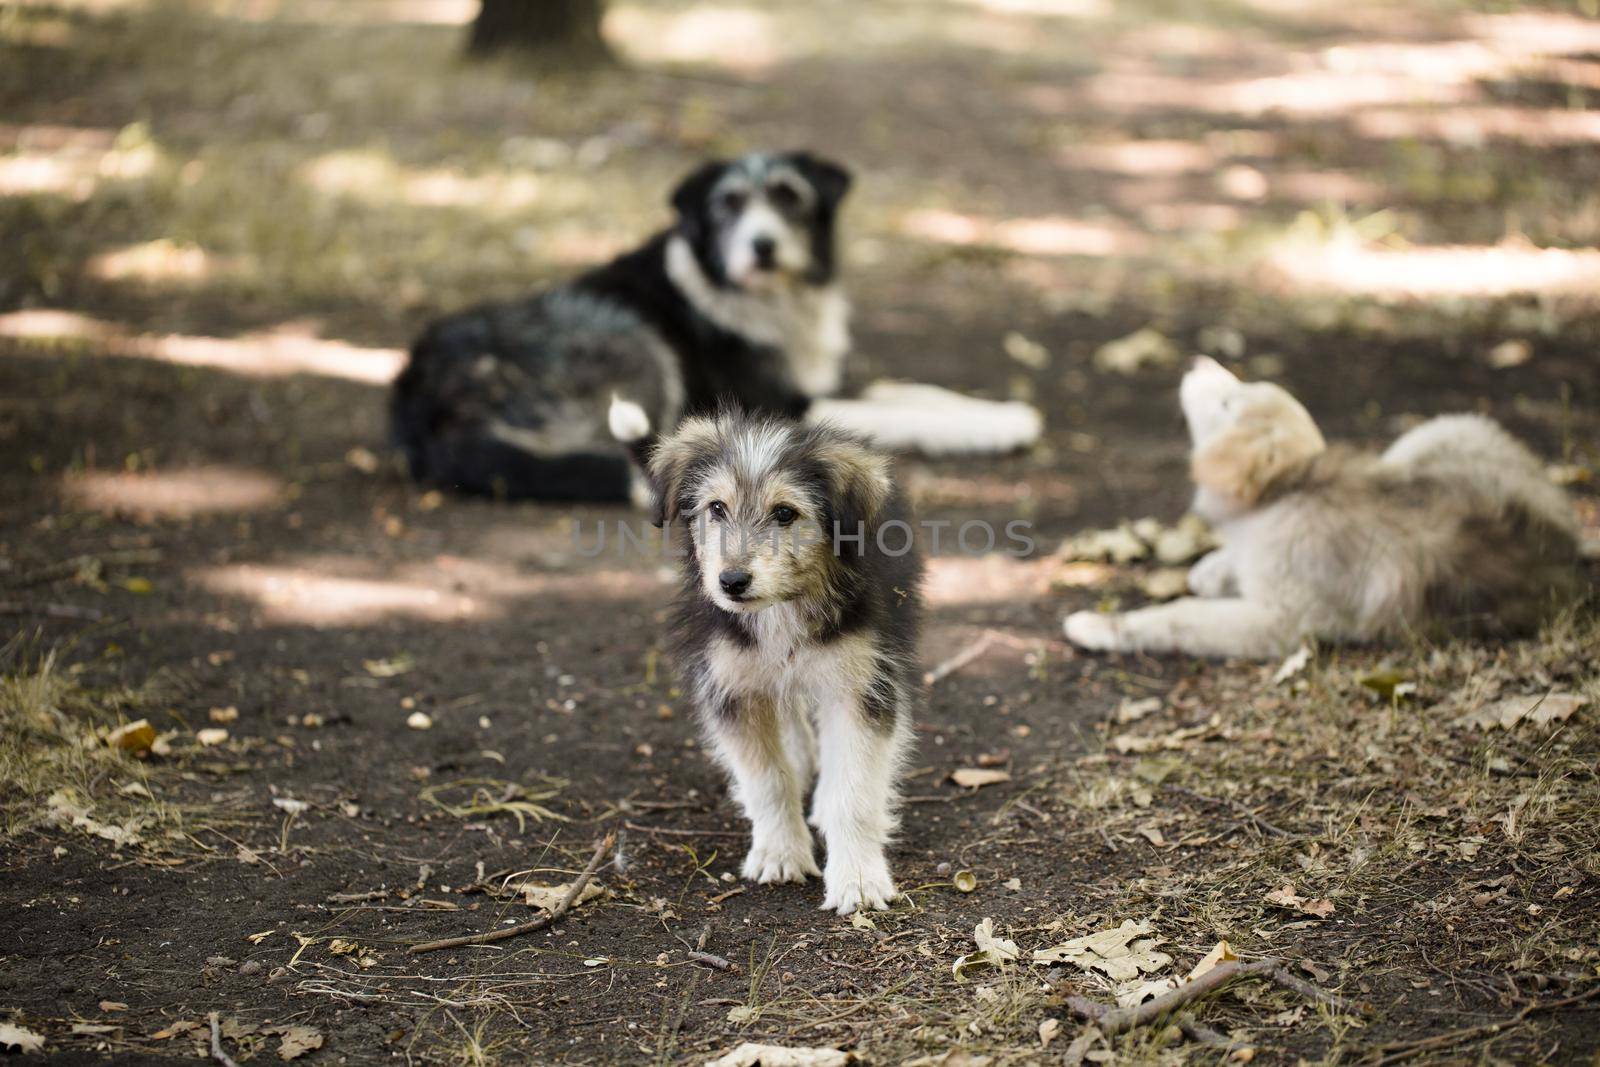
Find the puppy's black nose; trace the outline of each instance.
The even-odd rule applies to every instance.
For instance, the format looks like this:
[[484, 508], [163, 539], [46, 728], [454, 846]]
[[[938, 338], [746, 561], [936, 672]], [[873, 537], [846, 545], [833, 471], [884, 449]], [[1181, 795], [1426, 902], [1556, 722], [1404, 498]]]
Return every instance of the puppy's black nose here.
[[750, 572], [740, 569], [728, 569], [721, 572], [719, 576], [719, 583], [724, 592], [731, 596], [737, 597], [742, 595], [749, 589], [752, 579]]
[[753, 239], [752, 248], [758, 265], [763, 269], [771, 269], [776, 266], [776, 257], [777, 247], [775, 239], [769, 236], [760, 236]]

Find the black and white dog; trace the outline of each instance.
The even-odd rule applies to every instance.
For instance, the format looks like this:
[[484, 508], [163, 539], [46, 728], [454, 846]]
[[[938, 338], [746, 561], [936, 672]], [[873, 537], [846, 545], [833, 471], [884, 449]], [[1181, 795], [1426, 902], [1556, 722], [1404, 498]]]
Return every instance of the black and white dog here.
[[836, 272], [836, 216], [852, 180], [845, 168], [802, 150], [707, 163], [683, 180], [671, 196], [676, 223], [641, 246], [571, 283], [519, 301], [482, 306], [436, 321], [420, 336], [395, 387], [392, 411], [394, 433], [416, 479], [462, 491], [519, 498], [586, 500], [640, 499], [645, 491], [607, 424], [613, 396], [637, 406], [638, 421], [668, 433], [681, 418], [729, 404], [753, 414], [821, 418], [867, 436], [880, 446], [929, 452], [1003, 452], [1032, 443], [1040, 434], [1040, 415], [1026, 404], [977, 401], [932, 386], [877, 383], [858, 400], [835, 400], [849, 343], [848, 305]]
[[409, 363], [396, 382], [392, 412], [395, 433], [416, 479], [464, 491], [513, 497], [580, 500], [620, 500], [639, 495], [628, 457], [609, 432], [607, 413], [614, 394], [640, 406], [653, 427], [669, 431], [682, 417], [732, 402], [745, 411], [799, 418], [814, 399], [836, 391], [849, 342], [847, 302], [835, 278], [835, 218], [852, 180], [844, 168], [805, 151], [707, 163], [686, 178], [670, 197], [677, 223], [641, 247], [561, 287], [515, 302], [486, 305], [435, 321], [414, 344]]
[[829, 426], [726, 413], [688, 418], [655, 446], [648, 461], [660, 522], [672, 535], [685, 531], [684, 583], [675, 626], [677, 663], [700, 714], [711, 752], [731, 774], [734, 795], [751, 823], [752, 841], [741, 871], [746, 878], [763, 883], [799, 881], [819, 873], [804, 809], [807, 792], [812, 794], [810, 821], [820, 832], [827, 850], [823, 906], [846, 915], [858, 909], [885, 909], [897, 894], [884, 849], [896, 825], [896, 781], [911, 743], [921, 570], [888, 461], [862, 439]]

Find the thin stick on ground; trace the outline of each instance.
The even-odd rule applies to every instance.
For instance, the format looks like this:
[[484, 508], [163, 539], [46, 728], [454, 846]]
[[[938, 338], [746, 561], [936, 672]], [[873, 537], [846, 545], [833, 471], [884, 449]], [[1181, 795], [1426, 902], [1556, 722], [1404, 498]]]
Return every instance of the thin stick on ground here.
[[418, 954], [468, 945], [492, 943], [539, 930], [554, 924], [564, 916], [591, 880], [615, 842], [616, 832], [610, 832], [598, 842], [590, 861], [552, 912], [531, 922], [480, 933], [416, 944], [408, 948], [408, 954]]
[[1380, 1046], [1375, 1052], [1387, 1054], [1371, 1061], [1375, 1067], [1386, 1067], [1425, 1053], [1439, 1051], [1481, 1037], [1498, 1035], [1519, 1025], [1533, 1015], [1579, 1004], [1600, 997], [1600, 983], [1583, 992], [1553, 1001], [1531, 1003], [1522, 1008], [1516, 1015], [1502, 1021], [1474, 1026], [1407, 1043], [1399, 1043]]
[[925, 673], [923, 680], [925, 685], [931, 686], [966, 666], [980, 657], [994, 644], [998, 635], [994, 630], [988, 630], [973, 642], [957, 653]]
[[213, 1058], [226, 1067], [240, 1067], [237, 1063], [230, 1057], [222, 1047], [219, 1017], [218, 1012], [211, 1012], [208, 1017], [210, 1032], [210, 1050]]
[[97, 609], [62, 603], [42, 603], [0, 602], [0, 615], [39, 615], [51, 618], [85, 621], [99, 621], [105, 618], [105, 613]]
[[1223, 963], [1182, 986], [1142, 1004], [1125, 1008], [1113, 1008], [1084, 997], [1069, 997], [1068, 1006], [1078, 1014], [1092, 1021], [1103, 1035], [1112, 1036], [1168, 1017], [1176, 1010], [1237, 980], [1254, 977], [1264, 978], [1316, 1001], [1343, 1011], [1364, 1012], [1364, 1006], [1344, 999], [1289, 974], [1282, 960], [1269, 958], [1248, 963], [1233, 961]]

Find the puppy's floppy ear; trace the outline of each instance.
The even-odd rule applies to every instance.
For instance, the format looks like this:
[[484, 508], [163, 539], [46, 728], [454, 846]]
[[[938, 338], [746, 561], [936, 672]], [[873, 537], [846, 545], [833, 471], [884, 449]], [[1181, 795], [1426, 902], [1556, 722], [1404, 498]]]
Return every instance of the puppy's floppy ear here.
[[1191, 473], [1196, 484], [1246, 506], [1256, 503], [1273, 480], [1297, 463], [1307, 460], [1324, 450], [1325, 443], [1314, 425], [1303, 426], [1263, 413], [1247, 415], [1211, 439], [1194, 453], [1191, 460]]
[[827, 477], [829, 506], [835, 526], [836, 544], [852, 546], [859, 555], [868, 540], [876, 536], [878, 519], [893, 493], [889, 459], [871, 450], [864, 442], [841, 434], [831, 434], [818, 446], [817, 453]]
[[711, 189], [722, 176], [729, 164], [722, 160], [713, 160], [704, 164], [688, 175], [676, 186], [671, 195], [670, 203], [683, 227], [692, 230], [698, 230], [705, 213]]
[[830, 207], [835, 207], [849, 191], [853, 180], [849, 171], [840, 164], [815, 155], [811, 152], [802, 150], [794, 153], [790, 157], [795, 166], [812, 186], [823, 203]]
[[655, 500], [654, 524], [659, 528], [676, 521], [682, 509], [686, 478], [693, 464], [714, 449], [717, 435], [716, 424], [709, 418], [693, 417], [684, 420], [670, 436], [659, 439], [649, 459], [649, 473]]

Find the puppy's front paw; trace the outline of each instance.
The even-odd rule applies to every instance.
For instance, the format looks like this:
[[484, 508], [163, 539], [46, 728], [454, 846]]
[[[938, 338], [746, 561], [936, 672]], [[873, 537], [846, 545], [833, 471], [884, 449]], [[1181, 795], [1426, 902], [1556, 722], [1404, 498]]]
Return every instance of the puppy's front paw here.
[[1120, 647], [1121, 630], [1117, 616], [1091, 611], [1080, 611], [1069, 614], [1064, 623], [1064, 633], [1068, 640], [1082, 648], [1104, 651], [1114, 650]]
[[887, 910], [891, 902], [900, 896], [890, 876], [886, 863], [880, 860], [876, 864], [850, 865], [837, 870], [831, 863], [825, 878], [825, 897], [821, 906], [822, 910], [835, 910], [840, 916], [847, 916], [858, 910]]
[[807, 834], [803, 839], [797, 839], [775, 844], [752, 845], [742, 865], [741, 872], [744, 878], [762, 884], [804, 882], [808, 876], [817, 876], [821, 873], [813, 857], [811, 840]]

